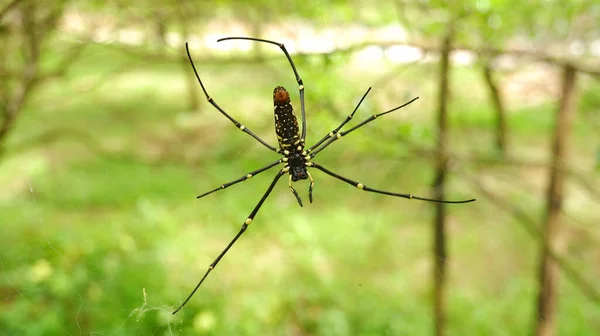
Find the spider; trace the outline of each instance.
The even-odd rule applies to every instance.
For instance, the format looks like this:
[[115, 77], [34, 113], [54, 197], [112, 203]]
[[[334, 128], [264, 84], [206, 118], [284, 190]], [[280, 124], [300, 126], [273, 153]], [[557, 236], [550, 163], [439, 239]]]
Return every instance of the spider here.
[[196, 69], [186, 42], [186, 51], [195, 74], [208, 102], [227, 118], [239, 129], [252, 137], [270, 150], [284, 156], [276, 161], [246, 174], [238, 179], [226, 183], [197, 197], [198, 199], [241, 182], [245, 181], [280, 164], [284, 165], [277, 173], [258, 203], [244, 222], [237, 234], [210, 265], [202, 278], [185, 300], [173, 313], [174, 315], [185, 306], [205, 280], [209, 273], [213, 270], [228, 251], [247, 229], [281, 177], [288, 173], [289, 178], [288, 187], [295, 197], [299, 205], [303, 206], [302, 200], [294, 188], [292, 182], [309, 179], [310, 183], [308, 192], [309, 202], [313, 201], [314, 180], [307, 168], [315, 168], [334, 178], [342, 181], [361, 190], [381, 194], [403, 198], [432, 202], [449, 203], [469, 203], [476, 199], [457, 201], [438, 200], [421, 197], [410, 194], [398, 193], [370, 188], [364, 184], [342, 176], [313, 161], [317, 154], [337, 140], [377, 118], [405, 107], [419, 98], [417, 97], [402, 105], [381, 113], [373, 115], [346, 131], [339, 131], [343, 126], [352, 119], [355, 113], [372, 88], [367, 90], [354, 109], [338, 127], [334, 129], [309, 148], [305, 150], [306, 128], [304, 86], [293, 61], [284, 44], [268, 40], [249, 37], [226, 37], [218, 40], [218, 42], [229, 40], [248, 40], [276, 45], [282, 50], [290, 64], [298, 84], [302, 119], [302, 126], [301, 131], [290, 100], [289, 92], [282, 86], [275, 87], [273, 94], [275, 129], [278, 141], [278, 149], [270, 145], [224, 111], [207, 92]]

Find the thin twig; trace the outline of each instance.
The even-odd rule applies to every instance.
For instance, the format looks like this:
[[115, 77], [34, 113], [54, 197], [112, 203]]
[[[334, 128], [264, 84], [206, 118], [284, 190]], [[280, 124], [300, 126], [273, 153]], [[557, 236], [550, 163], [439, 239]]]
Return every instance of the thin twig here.
[[600, 292], [576, 270], [577, 269], [568, 262], [565, 257], [560, 256], [552, 247], [547, 244], [543, 244], [544, 237], [542, 232], [531, 217], [519, 207], [511, 203], [501, 196], [492, 192], [481, 183], [481, 181], [473, 176], [467, 178], [481, 193], [481, 194], [497, 207], [511, 214], [523, 227], [530, 235], [534, 239], [540, 242], [544, 247], [548, 254], [567, 278], [591, 301], [600, 305]]

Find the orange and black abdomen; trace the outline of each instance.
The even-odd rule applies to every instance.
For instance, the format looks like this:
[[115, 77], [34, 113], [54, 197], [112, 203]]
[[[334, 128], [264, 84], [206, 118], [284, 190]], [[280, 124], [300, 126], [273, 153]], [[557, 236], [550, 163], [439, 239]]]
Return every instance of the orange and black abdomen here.
[[279, 86], [274, 89], [273, 95], [274, 105], [275, 129], [280, 148], [284, 150], [290, 150], [294, 146], [300, 143], [299, 126], [290, 101], [289, 92], [284, 88]]

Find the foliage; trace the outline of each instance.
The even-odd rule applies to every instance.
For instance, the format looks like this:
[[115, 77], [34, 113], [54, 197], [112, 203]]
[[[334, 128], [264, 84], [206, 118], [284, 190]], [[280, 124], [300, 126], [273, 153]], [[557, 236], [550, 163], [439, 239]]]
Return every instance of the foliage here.
[[[365, 194], [316, 173], [315, 203], [300, 209], [282, 182], [241, 241], [225, 258], [180, 316], [170, 313], [196, 283], [210, 261], [232, 237], [272, 177], [267, 174], [196, 203], [195, 195], [257, 167], [269, 156], [211, 108], [201, 113], [188, 112], [180, 60], [141, 58], [120, 52], [115, 46], [91, 43], [63, 75], [41, 84], [30, 97], [10, 137], [0, 143], [7, 150], [0, 169], [0, 331], [10, 334], [39, 335], [87, 334], [102, 335], [160, 334], [267, 335], [294, 334], [347, 335], [424, 335], [432, 332], [430, 283], [430, 205]], [[384, 61], [374, 70], [366, 64], [353, 64], [351, 55], [297, 56], [307, 90], [309, 140], [326, 133], [350, 112], [368, 85], [378, 83], [352, 123], [398, 104], [417, 93], [422, 99], [333, 145], [321, 159], [324, 165], [371, 185], [427, 195], [432, 172], [429, 149], [434, 143], [431, 126], [435, 80], [431, 64], [421, 63], [396, 69]], [[437, 41], [445, 31], [447, 19], [456, 17], [459, 42], [504, 43], [526, 31], [531, 37], [563, 39], [565, 30], [546, 24], [566, 19], [570, 24], [599, 13], [589, 2], [519, 4], [506, 1], [457, 2], [427, 1], [379, 4], [371, 1], [273, 2], [189, 1], [183, 12], [176, 1], [122, 1], [70, 2], [70, 10], [109, 15], [123, 27], [155, 28], [157, 10], [169, 31], [182, 31], [182, 12], [192, 31], [212, 20], [253, 20], [295, 28], [285, 20], [302, 20], [325, 26], [358, 23], [378, 27], [394, 22], [402, 12], [415, 41]], [[517, 335], [530, 331], [536, 290], [532, 272], [537, 246], [510, 214], [498, 209], [495, 200], [479, 199], [475, 205], [451, 208], [451, 263], [448, 304], [448, 334]], [[284, 60], [277, 58], [267, 63], [197, 64], [212, 95], [221, 105], [266, 139], [273, 140], [270, 94], [274, 85], [296, 86]], [[474, 174], [535, 218], [543, 210], [539, 197], [545, 171], [539, 167], [506, 163], [497, 167], [460, 159], [454, 160], [449, 193], [456, 199], [478, 193], [468, 179]], [[451, 117], [451, 147], [461, 158], [489, 152], [493, 115], [482, 93], [476, 70], [466, 66], [454, 72]], [[598, 279], [597, 227], [597, 202], [580, 183], [571, 182], [565, 229], [572, 242], [566, 254], [587, 279]], [[553, 100], [512, 108], [508, 122], [520, 158], [546, 158]], [[562, 280], [558, 314], [560, 335], [594, 335], [599, 328], [600, 310], [568, 282]], [[575, 126], [573, 166], [587, 173], [598, 149], [598, 132], [591, 126], [597, 115], [598, 87], [585, 83], [581, 89], [580, 118]], [[72, 45], [59, 36], [43, 47], [43, 65], [52, 71]], [[5, 64], [22, 64], [19, 52]], [[398, 71], [389, 81], [379, 81], [391, 71]], [[303, 194], [307, 185], [297, 185]]]

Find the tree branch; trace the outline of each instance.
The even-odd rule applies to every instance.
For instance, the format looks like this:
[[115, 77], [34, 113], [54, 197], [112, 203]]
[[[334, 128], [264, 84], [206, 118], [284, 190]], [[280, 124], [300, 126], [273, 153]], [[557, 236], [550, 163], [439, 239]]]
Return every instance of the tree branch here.
[[0, 22], [4, 16], [5, 15], [23, 0], [14, 0], [11, 2], [1, 10], [0, 11]]
[[600, 292], [578, 272], [576, 267], [571, 265], [565, 258], [561, 256], [550, 246], [543, 244], [544, 237], [540, 229], [532, 218], [520, 208], [512, 204], [501, 196], [492, 192], [482, 184], [480, 180], [474, 177], [466, 177], [480, 192], [482, 196], [489, 200], [493, 205], [511, 214], [523, 227], [530, 235], [534, 239], [540, 242], [545, 249], [546, 252], [555, 263], [565, 276], [570, 281], [591, 301], [600, 305]]
[[[0, 127], [0, 142], [4, 139], [15, 122], [28, 94], [36, 82], [36, 78], [39, 56], [39, 41], [37, 37], [33, 20], [34, 10], [31, 4], [23, 8], [22, 20], [27, 41], [23, 48], [26, 49], [27, 61], [21, 79], [14, 92], [11, 99], [7, 101], [4, 110], [4, 116], [2, 124]], [[0, 146], [0, 158], [6, 149], [6, 146]]]

